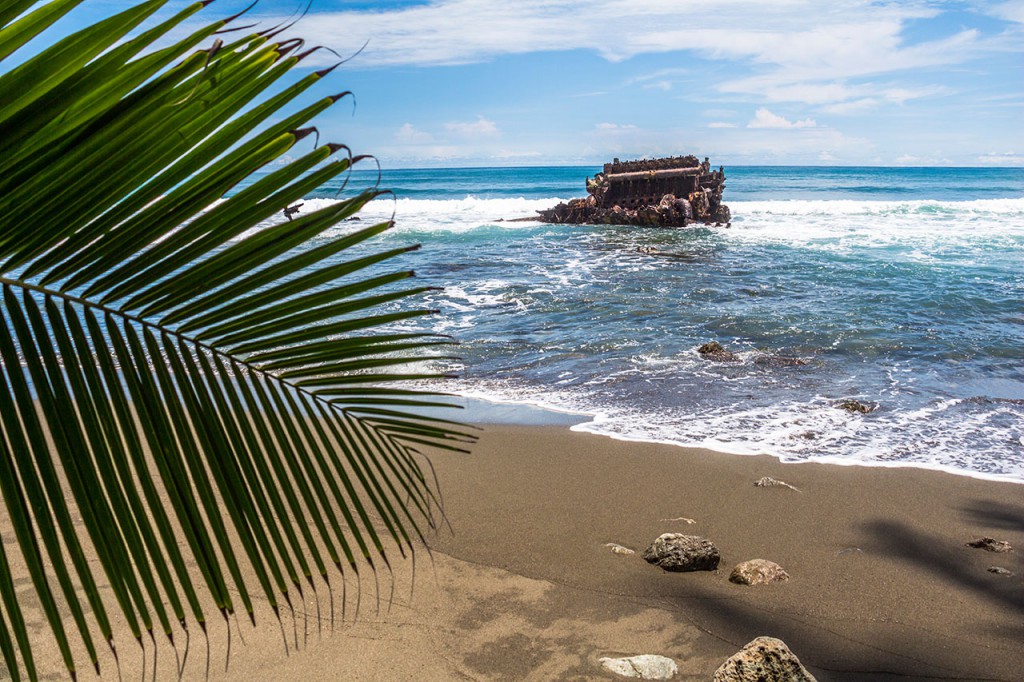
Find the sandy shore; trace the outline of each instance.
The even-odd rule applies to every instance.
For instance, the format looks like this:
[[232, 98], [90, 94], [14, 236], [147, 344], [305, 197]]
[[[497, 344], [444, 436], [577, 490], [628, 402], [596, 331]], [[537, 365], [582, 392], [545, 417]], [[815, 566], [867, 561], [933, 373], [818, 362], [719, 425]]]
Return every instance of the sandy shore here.
[[[920, 470], [781, 463], [772, 458], [732, 456], [660, 445], [629, 443], [573, 432], [562, 426], [487, 426], [472, 455], [434, 454], [453, 534], [443, 529], [433, 539], [433, 559], [419, 552], [413, 594], [411, 564], [397, 566], [393, 597], [387, 572], [381, 574], [384, 605], [376, 614], [373, 579], [363, 577], [359, 621], [352, 623], [354, 598], [351, 584], [344, 624], [339, 611], [331, 634], [326, 596], [320, 595], [320, 629], [313, 598], [307, 599], [306, 616], [282, 624], [292, 652], [285, 656], [281, 627], [265, 612], [258, 615], [260, 627], [235, 629], [229, 671], [224, 673], [226, 647], [224, 623], [211, 625], [211, 680], [491, 680], [614, 679], [599, 668], [599, 657], [655, 653], [677, 660], [681, 679], [708, 680], [723, 660], [759, 634], [783, 638], [819, 680], [953, 679], [1020, 680], [1024, 662], [1024, 487]], [[672, 531], [704, 536], [716, 543], [724, 559], [718, 572], [671, 574], [644, 563], [638, 553], [659, 534]], [[788, 583], [756, 587], [731, 585], [727, 578], [734, 564], [754, 557], [778, 561], [793, 577]], [[141, 657], [131, 641], [120, 644], [124, 679], [139, 679]], [[1004, 555], [966, 547], [965, 542], [986, 535], [1010, 542], [1016, 550]], [[187, 679], [203, 679], [206, 654], [194, 635], [186, 673]], [[175, 679], [174, 654], [164, 641], [158, 658], [158, 679]], [[766, 475], [785, 480], [800, 490], [754, 487], [753, 482]], [[635, 556], [615, 555], [604, 545], [613, 542], [638, 550]], [[1010, 569], [1012, 578], [987, 572], [990, 565]]]

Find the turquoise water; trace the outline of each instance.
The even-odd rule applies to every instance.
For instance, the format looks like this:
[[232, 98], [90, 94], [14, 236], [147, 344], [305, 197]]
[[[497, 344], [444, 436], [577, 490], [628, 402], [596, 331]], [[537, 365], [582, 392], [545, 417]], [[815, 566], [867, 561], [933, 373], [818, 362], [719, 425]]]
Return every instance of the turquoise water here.
[[[364, 213], [364, 219], [395, 217], [398, 227], [383, 238], [387, 244], [422, 242], [425, 248], [404, 260], [427, 283], [446, 287], [427, 301], [442, 314], [418, 324], [458, 337], [463, 360], [455, 390], [469, 396], [542, 405], [591, 415], [578, 428], [618, 437], [703, 446], [728, 452], [773, 454], [784, 459], [880, 465], [916, 465], [1024, 481], [1024, 169], [728, 168], [725, 197], [735, 217], [731, 227], [666, 230], [502, 222], [583, 194], [583, 180], [598, 167], [386, 170], [382, 181], [397, 197], [375, 201]], [[741, 362], [720, 365], [701, 359], [695, 348], [714, 339], [740, 355]], [[848, 397], [879, 406], [869, 414], [852, 414], [834, 406]], [[804, 366], [776, 366], [756, 361], [763, 354], [801, 358]], [[308, 197], [306, 210], [336, 197], [332, 187]], [[362, 187], [376, 180], [376, 172], [355, 174], [348, 187]]]

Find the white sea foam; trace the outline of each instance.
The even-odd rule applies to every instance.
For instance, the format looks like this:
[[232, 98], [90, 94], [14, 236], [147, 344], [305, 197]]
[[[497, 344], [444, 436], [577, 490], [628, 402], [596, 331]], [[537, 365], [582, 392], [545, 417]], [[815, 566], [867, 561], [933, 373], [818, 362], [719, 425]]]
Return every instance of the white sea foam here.
[[[685, 414], [672, 411], [652, 413], [639, 411], [627, 406], [600, 409], [580, 393], [553, 386], [543, 391], [506, 382], [478, 382], [460, 387], [457, 392], [468, 397], [502, 403], [518, 403], [564, 413], [571, 413], [590, 418], [572, 426], [572, 430], [628, 441], [657, 443], [706, 449], [733, 455], [771, 455], [786, 463], [811, 461], [851, 466], [915, 467], [991, 480], [1024, 483], [1024, 449], [1015, 461], [987, 459], [984, 452], [962, 447], [953, 434], [941, 434], [929, 429], [928, 414], [949, 409], [962, 401], [942, 401], [928, 408], [886, 416], [853, 414], [836, 408], [833, 400], [818, 396], [808, 401], [747, 409], [741, 406], [719, 413]], [[985, 429], [986, 415], [978, 415], [963, 422], [963, 431], [976, 433]], [[903, 434], [894, 449], [892, 434]]]

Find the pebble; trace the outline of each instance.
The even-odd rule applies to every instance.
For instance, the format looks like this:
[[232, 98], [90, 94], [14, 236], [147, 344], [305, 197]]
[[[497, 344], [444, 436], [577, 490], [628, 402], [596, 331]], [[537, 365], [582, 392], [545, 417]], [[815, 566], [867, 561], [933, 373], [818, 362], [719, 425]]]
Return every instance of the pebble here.
[[791, 489], [800, 493], [800, 490], [794, 486], [783, 481], [766, 476], [754, 482], [754, 487], [783, 487]]
[[623, 546], [616, 543], [606, 543], [605, 546], [609, 548], [612, 553], [619, 555], [634, 555], [636, 551]]
[[674, 660], [660, 655], [644, 654], [626, 658], [601, 658], [600, 662], [603, 668], [611, 672], [624, 677], [652, 680], [669, 680], [678, 673], [678, 668]]
[[1008, 541], [998, 541], [990, 537], [983, 537], [976, 540], [966, 543], [968, 547], [984, 549], [991, 552], [1002, 553], [1012, 551], [1012, 547]]

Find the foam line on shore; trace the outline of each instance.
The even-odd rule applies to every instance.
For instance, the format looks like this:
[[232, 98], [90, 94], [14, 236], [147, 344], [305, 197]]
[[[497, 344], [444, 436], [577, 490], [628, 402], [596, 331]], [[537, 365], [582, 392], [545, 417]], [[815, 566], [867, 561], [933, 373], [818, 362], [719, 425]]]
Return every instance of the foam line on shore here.
[[[508, 400], [476, 392], [459, 392], [467, 401], [465, 416], [468, 422], [484, 424], [503, 424], [517, 426], [568, 426], [571, 431], [591, 434], [625, 442], [645, 443], [711, 451], [719, 454], [735, 456], [770, 456], [784, 464], [794, 464], [810, 462], [848, 467], [899, 469], [908, 468], [933, 471], [987, 481], [1019, 484], [1024, 485], [1024, 480], [1012, 475], [987, 473], [961, 469], [943, 464], [908, 461], [874, 461], [844, 458], [826, 455], [811, 455], [804, 458], [797, 458], [768, 450], [749, 447], [729, 447], [720, 441], [712, 439], [691, 442], [661, 438], [644, 437], [620, 433], [600, 427], [602, 422], [609, 419], [605, 413], [572, 410], [541, 401]], [[491, 406], [513, 407], [498, 415]], [[517, 410], [514, 406], [520, 406], [524, 410]]]

